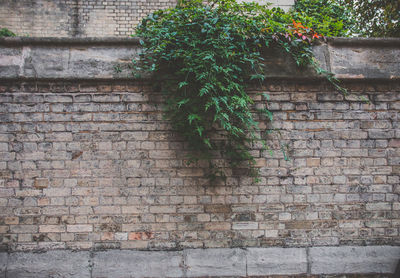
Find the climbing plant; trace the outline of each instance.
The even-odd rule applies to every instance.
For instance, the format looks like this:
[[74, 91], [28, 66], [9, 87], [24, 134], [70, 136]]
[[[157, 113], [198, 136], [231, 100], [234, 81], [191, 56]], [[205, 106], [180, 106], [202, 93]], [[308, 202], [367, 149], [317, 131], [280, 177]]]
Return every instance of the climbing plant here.
[[[299, 67], [310, 65], [322, 73], [339, 88], [333, 76], [320, 69], [314, 59], [311, 49], [311, 44], [322, 37], [312, 29], [293, 19], [291, 15], [278, 8], [269, 9], [268, 7], [254, 3], [237, 3], [233, 0], [218, 0], [206, 2], [199, 0], [182, 0], [176, 7], [155, 12], [149, 15], [138, 25], [135, 36], [140, 37], [143, 49], [138, 60], [134, 61], [134, 74], [150, 72], [161, 85], [166, 96], [165, 109], [166, 118], [170, 120], [173, 126], [188, 142], [192, 150], [191, 160], [203, 159], [209, 162], [211, 177], [223, 176], [221, 170], [212, 163], [217, 151], [227, 158], [232, 167], [246, 164], [253, 175], [257, 176], [254, 159], [249, 150], [251, 144], [257, 142], [264, 144], [252, 106], [253, 100], [246, 92], [246, 86], [252, 82], [263, 82], [265, 65], [262, 52], [268, 49], [278, 49], [291, 55]], [[269, 110], [264, 108], [257, 111], [272, 122], [273, 116]]]
[[375, 37], [400, 37], [400, 1], [396, 0], [375, 0], [371, 1], [361, 0], [336, 0], [349, 11], [353, 22], [354, 22], [354, 31], [358, 36]]
[[352, 15], [352, 11], [353, 10], [342, 4], [343, 0], [296, 0], [294, 5], [290, 12], [295, 20], [302, 22], [320, 34], [331, 37], [341, 37], [348, 36], [356, 32], [356, 27], [355, 29], [356, 21]]
[[6, 28], [5, 28], [1, 28], [0, 31], [0, 37], [14, 37], [17, 35], [8, 29]]

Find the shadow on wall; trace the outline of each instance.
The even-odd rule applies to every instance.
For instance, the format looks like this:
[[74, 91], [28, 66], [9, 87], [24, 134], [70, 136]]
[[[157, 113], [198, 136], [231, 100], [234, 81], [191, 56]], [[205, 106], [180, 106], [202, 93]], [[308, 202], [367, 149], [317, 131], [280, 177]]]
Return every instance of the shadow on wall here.
[[101, 37], [120, 36], [125, 37], [132, 34], [136, 25], [139, 23], [140, 19], [153, 11], [170, 7], [176, 4], [176, 0], [164, 0], [148, 1], [133, 0], [129, 1], [117, 0], [90, 1], [74, 0], [22, 0], [18, 1], [10, 0], [4, 0], [0, 2], [0, 26], [10, 29], [17, 34], [22, 36], [41, 37]]

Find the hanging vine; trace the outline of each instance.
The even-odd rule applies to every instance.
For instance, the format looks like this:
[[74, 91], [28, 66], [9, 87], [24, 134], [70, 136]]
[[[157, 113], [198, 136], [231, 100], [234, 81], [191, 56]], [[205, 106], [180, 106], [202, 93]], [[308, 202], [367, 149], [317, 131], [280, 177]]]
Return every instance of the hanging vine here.
[[[324, 74], [338, 89], [342, 90], [333, 75], [320, 69], [313, 56], [311, 46], [314, 41], [324, 37], [301, 23], [294, 20], [291, 15], [278, 8], [269, 9], [268, 7], [254, 3], [237, 3], [233, 0], [218, 0], [206, 2], [199, 0], [183, 0], [174, 8], [155, 12], [146, 17], [138, 27], [135, 35], [140, 37], [143, 50], [138, 61], [134, 61], [134, 73], [150, 72], [161, 86], [166, 95], [165, 112], [166, 118], [170, 120], [173, 126], [188, 142], [192, 150], [191, 160], [206, 160], [210, 164], [210, 177], [223, 176], [223, 172], [212, 163], [216, 151], [221, 152], [222, 156], [228, 159], [232, 168], [244, 163], [252, 170], [252, 175], [257, 176], [254, 158], [248, 149], [253, 142], [261, 142], [265, 146], [252, 110], [253, 100], [246, 92], [246, 86], [251, 82], [264, 80], [265, 65], [262, 50], [276, 48], [291, 55], [299, 67], [311, 65], [320, 73]], [[268, 108], [257, 111], [272, 122], [273, 117]]]

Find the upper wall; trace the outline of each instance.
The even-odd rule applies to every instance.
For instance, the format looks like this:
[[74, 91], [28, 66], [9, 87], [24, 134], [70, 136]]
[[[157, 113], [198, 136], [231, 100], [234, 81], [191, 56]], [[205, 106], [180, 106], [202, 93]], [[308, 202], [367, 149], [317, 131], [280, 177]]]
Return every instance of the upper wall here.
[[[0, 28], [6, 27], [20, 36], [45, 37], [97, 37], [118, 36], [125, 37], [131, 35], [134, 31], [135, 27], [144, 16], [156, 10], [171, 7], [176, 4], [177, 0], [132, 0], [128, 1], [122, 0], [34, 0], [21, 0], [17, 1], [11, 0], [4, 0], [0, 2]], [[271, 0], [272, 6], [279, 6], [287, 10], [294, 2], [294, 0]]]

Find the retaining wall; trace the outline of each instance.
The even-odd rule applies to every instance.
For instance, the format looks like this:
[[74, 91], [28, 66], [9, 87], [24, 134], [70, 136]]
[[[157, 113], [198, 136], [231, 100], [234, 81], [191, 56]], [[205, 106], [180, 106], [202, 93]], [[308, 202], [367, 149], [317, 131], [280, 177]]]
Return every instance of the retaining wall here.
[[[273, 127], [281, 131], [268, 135], [268, 144], [274, 151], [272, 155], [255, 145], [253, 149], [261, 175], [259, 184], [246, 175], [244, 169], [228, 170], [228, 180], [214, 183], [205, 178], [206, 168], [202, 163], [187, 166], [187, 145], [162, 117], [163, 96], [158, 89], [153, 87], [151, 78], [133, 81], [126, 66], [138, 50], [137, 39], [54, 39], [12, 38], [0, 40], [0, 245], [4, 253], [0, 254], [0, 273], [9, 277], [38, 277], [39, 273], [64, 273], [65, 277], [103, 277], [105, 264], [111, 268], [110, 260], [126, 271], [139, 276], [154, 276], [189, 277], [209, 275], [222, 276], [358, 273], [393, 273], [400, 255], [399, 236], [400, 216], [400, 139], [399, 118], [400, 96], [400, 40], [335, 39], [313, 49], [321, 65], [341, 77], [350, 94], [346, 96], [334, 91], [323, 79], [309, 71], [295, 71], [285, 56], [268, 55], [267, 79], [263, 86], [248, 88], [258, 106], [267, 105], [275, 117]], [[155, 272], [142, 272], [152, 269], [157, 256], [163, 259]], [[285, 159], [280, 149], [281, 143], [287, 144], [289, 160]], [[261, 101], [258, 92], [270, 94], [270, 101]], [[261, 122], [262, 130], [272, 128], [271, 122]], [[63, 267], [58, 261], [69, 261]], [[31, 252], [50, 251], [39, 255]]]

